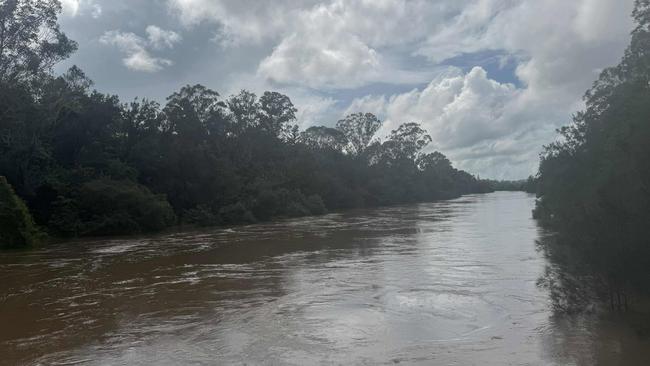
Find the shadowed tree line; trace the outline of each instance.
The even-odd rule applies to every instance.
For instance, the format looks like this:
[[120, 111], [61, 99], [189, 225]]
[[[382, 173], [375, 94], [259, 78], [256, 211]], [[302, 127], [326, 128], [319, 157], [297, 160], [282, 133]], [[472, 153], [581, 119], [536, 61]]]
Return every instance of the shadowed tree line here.
[[650, 29], [650, 0], [637, 0], [633, 14], [636, 24], [630, 44], [618, 66], [606, 68], [585, 96], [586, 109], [574, 116], [572, 124], [559, 130], [562, 139], [546, 147], [542, 155], [538, 179], [538, 200], [534, 215], [559, 233], [551, 240], [545, 240], [542, 244], [543, 249], [566, 273], [553, 281], [554, 285], [564, 285], [565, 299], [581, 299], [586, 293], [593, 293], [614, 309], [627, 309], [633, 300], [632, 294], [647, 294], [650, 281]]
[[527, 179], [523, 180], [505, 180], [501, 181], [497, 180], [486, 180], [493, 190], [498, 191], [520, 191], [530, 193], [537, 193], [537, 179], [531, 176]]
[[[143, 98], [123, 104], [117, 96], [104, 94], [92, 89], [93, 84], [77, 66], [58, 77], [51, 73], [52, 66], [75, 51], [77, 45], [61, 32], [57, 24], [57, 16], [61, 9], [60, 1], [9, 0], [0, 2], [0, 173], [13, 188], [0, 180], [3, 202], [10, 202], [28, 231], [33, 229], [30, 219], [21, 216], [25, 211], [15, 193], [25, 202], [37, 224], [56, 236], [107, 235], [155, 231], [180, 223], [207, 225], [248, 223], [271, 218], [321, 214], [331, 210], [453, 198], [466, 193], [490, 191], [490, 185], [454, 167], [442, 153], [422, 153], [432, 138], [416, 123], [404, 123], [382, 140], [376, 135], [383, 123], [370, 113], [351, 114], [331, 127], [317, 126], [300, 131], [296, 123], [296, 109], [288, 97], [276, 92], [266, 92], [259, 96], [247, 91], [225, 98], [203, 85], [187, 85], [168, 97], [164, 105]], [[3, 238], [5, 244], [22, 243]]]

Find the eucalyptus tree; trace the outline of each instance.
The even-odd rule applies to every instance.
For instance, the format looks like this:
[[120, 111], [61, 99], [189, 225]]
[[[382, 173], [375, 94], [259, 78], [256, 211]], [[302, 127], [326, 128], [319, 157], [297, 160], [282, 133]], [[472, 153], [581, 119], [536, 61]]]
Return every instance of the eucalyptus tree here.
[[303, 144], [315, 149], [327, 149], [340, 152], [344, 149], [348, 142], [344, 134], [339, 130], [333, 128], [322, 126], [313, 126], [301, 133], [300, 140]]
[[338, 121], [336, 125], [336, 129], [343, 133], [347, 141], [348, 145], [345, 149], [351, 154], [357, 156], [362, 155], [367, 148], [371, 145], [376, 134], [382, 126], [382, 122], [377, 117], [371, 113], [355, 113], [347, 116], [343, 119]]
[[57, 62], [65, 59], [77, 49], [77, 44], [66, 36], [57, 23], [57, 17], [62, 9], [61, 2], [57, 0], [5, 0], [0, 2], [0, 81], [4, 83], [12, 83], [30, 81], [50, 71]]
[[296, 121], [296, 114], [297, 110], [288, 96], [275, 92], [266, 91], [259, 99], [259, 123], [261, 128], [275, 136], [279, 136], [285, 131], [292, 131], [294, 124], [292, 127], [288, 127]]

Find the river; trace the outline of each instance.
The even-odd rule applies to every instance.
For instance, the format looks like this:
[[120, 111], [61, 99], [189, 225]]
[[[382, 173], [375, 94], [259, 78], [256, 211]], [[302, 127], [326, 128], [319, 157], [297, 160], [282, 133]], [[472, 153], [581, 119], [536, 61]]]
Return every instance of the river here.
[[168, 234], [151, 237], [73, 241], [26, 252], [0, 252], [0, 364], [53, 365], [310, 365], [314, 364], [498, 365], [650, 365], [650, 343], [615, 321], [593, 316], [570, 317], [552, 313], [548, 293], [537, 285], [547, 263], [534, 244], [545, 234], [531, 217], [535, 197], [524, 193], [496, 193], [467, 196], [451, 201], [339, 213], [239, 227]]

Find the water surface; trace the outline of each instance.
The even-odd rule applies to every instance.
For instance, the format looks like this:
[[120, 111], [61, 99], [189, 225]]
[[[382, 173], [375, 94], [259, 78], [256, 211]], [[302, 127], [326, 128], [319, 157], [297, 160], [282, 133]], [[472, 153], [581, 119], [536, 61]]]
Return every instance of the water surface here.
[[223, 364], [306, 365], [315, 364], [528, 365], [650, 365], [650, 344], [614, 320], [553, 315], [547, 293], [535, 284], [547, 265], [534, 243], [545, 234], [530, 217], [535, 197], [520, 192], [467, 196], [452, 201], [358, 211], [233, 228], [173, 234], [148, 238], [83, 241], [59, 244], [41, 250], [0, 253], [0, 364], [55, 365], [202, 365]]

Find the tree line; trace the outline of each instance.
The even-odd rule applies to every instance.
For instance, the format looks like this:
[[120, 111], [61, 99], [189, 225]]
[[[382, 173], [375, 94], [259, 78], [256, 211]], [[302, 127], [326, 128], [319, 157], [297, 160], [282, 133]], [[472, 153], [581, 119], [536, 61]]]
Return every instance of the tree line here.
[[52, 66], [71, 55], [78, 46], [59, 29], [57, 18], [62, 6], [58, 0], [8, 0], [0, 3], [0, 176], [5, 176], [0, 181], [0, 226], [16, 228], [10, 236], [3, 228], [0, 239], [5, 246], [27, 244], [32, 241], [15, 239], [35, 232], [36, 225], [54, 236], [114, 235], [156, 231], [178, 224], [211, 225], [248, 223], [272, 218], [321, 214], [330, 210], [448, 199], [464, 194], [492, 191], [490, 184], [454, 167], [444, 154], [423, 152], [432, 139], [418, 123], [404, 123], [383, 139], [376, 135], [383, 123], [371, 113], [357, 113], [346, 116], [333, 127], [317, 126], [301, 131], [296, 123], [297, 110], [287, 95], [270, 91], [258, 96], [246, 90], [226, 98], [203, 85], [187, 85], [169, 96], [164, 105], [144, 98], [123, 104], [118, 97], [93, 90], [93, 82], [76, 66], [61, 75], [53, 75]]
[[536, 177], [531, 176], [524, 180], [485, 180], [490, 186], [494, 191], [509, 191], [511, 192], [518, 191], [530, 193], [537, 193], [537, 181]]
[[603, 70], [591, 89], [585, 95], [586, 108], [575, 115], [571, 124], [559, 130], [561, 139], [547, 146], [542, 156], [538, 176], [538, 199], [534, 215], [545, 224], [555, 229], [558, 235], [542, 243], [546, 253], [569, 274], [555, 280], [555, 285], [563, 286], [567, 293], [563, 306], [570, 306], [566, 299], [580, 299], [585, 292], [592, 293], [615, 309], [626, 309], [631, 303], [633, 294], [647, 294], [650, 278], [650, 0], [636, 0], [633, 16], [636, 26], [631, 35], [631, 41], [618, 65]]

